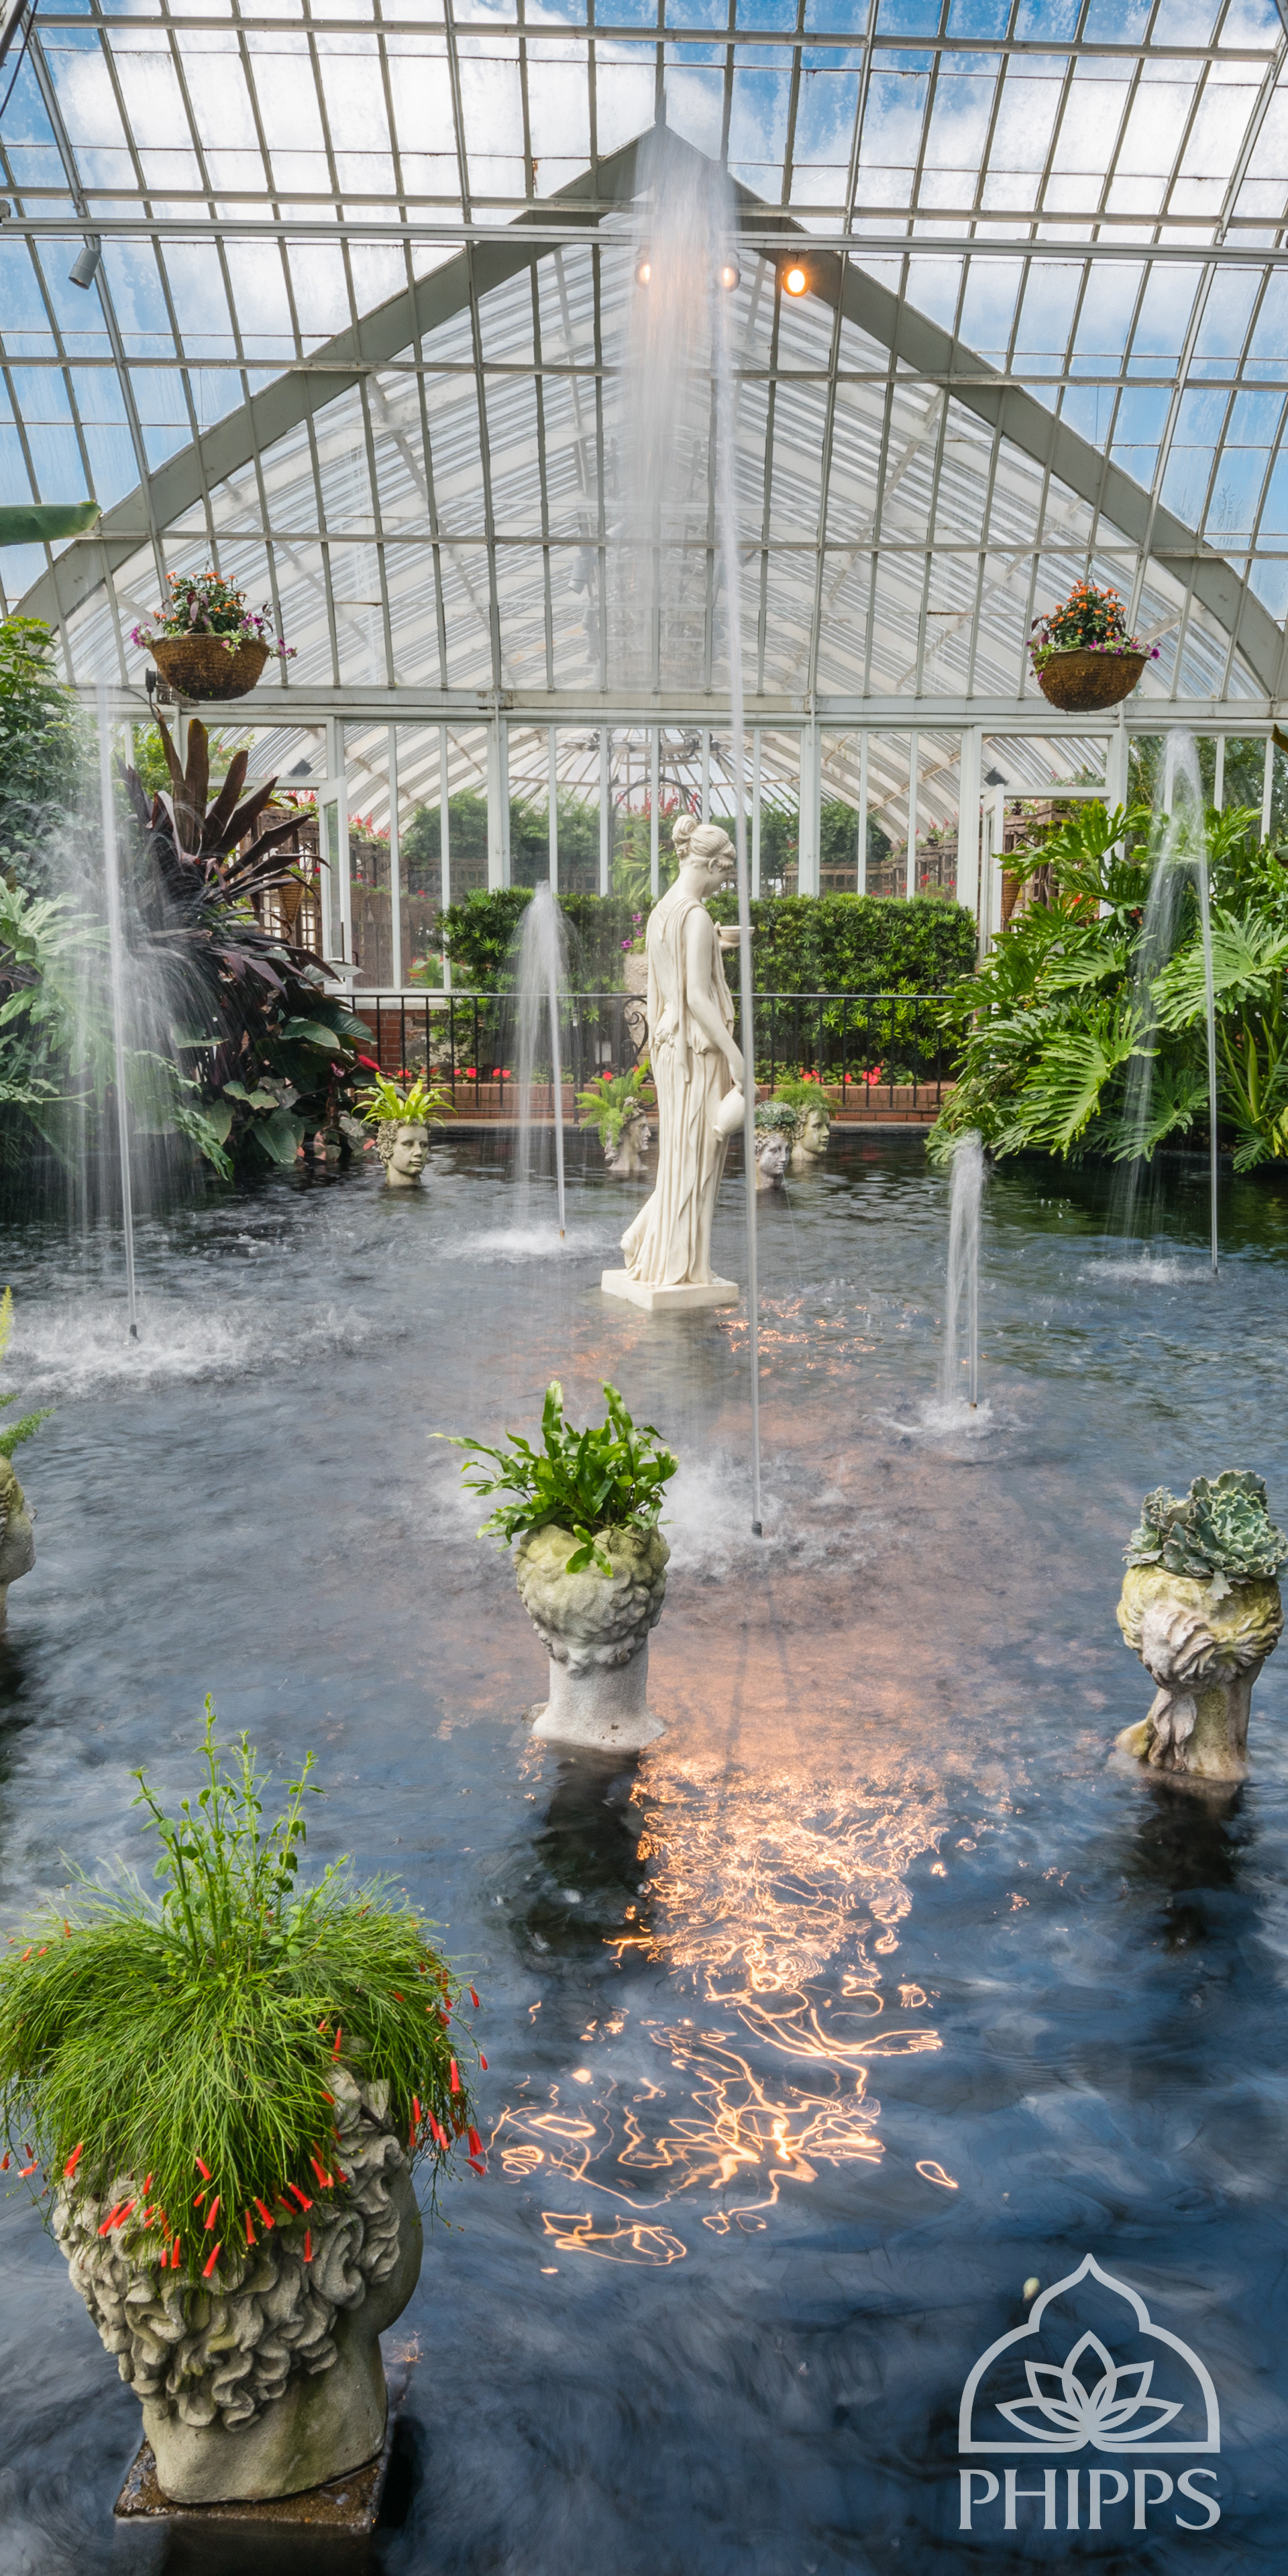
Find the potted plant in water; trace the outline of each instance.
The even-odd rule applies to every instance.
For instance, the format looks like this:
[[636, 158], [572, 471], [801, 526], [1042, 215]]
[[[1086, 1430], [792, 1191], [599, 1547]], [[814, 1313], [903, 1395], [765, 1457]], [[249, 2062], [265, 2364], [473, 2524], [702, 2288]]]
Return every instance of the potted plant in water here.
[[373, 1081], [357, 1095], [356, 1105], [367, 1123], [374, 1127], [377, 1151], [384, 1168], [386, 1185], [405, 1188], [418, 1185], [428, 1158], [430, 1119], [452, 1114], [453, 1105], [448, 1096], [417, 1076], [405, 1093], [396, 1083], [373, 1068]]
[[817, 1077], [783, 1077], [774, 1088], [773, 1101], [791, 1108], [797, 1120], [791, 1155], [792, 1168], [805, 1170], [826, 1154], [830, 1136], [831, 1110], [828, 1098]]
[[266, 1832], [254, 1752], [243, 1737], [226, 1764], [207, 1700], [200, 1793], [169, 1817], [140, 1771], [138, 1799], [160, 1844], [158, 1902], [130, 1871], [75, 1883], [65, 1909], [29, 1924], [0, 1963], [0, 2100], [10, 2159], [49, 2187], [53, 2230], [101, 2337], [139, 2397], [162, 2499], [192, 2504], [297, 2494], [351, 2471], [381, 2451], [387, 2400], [377, 2336], [406, 2306], [421, 2268], [422, 2232], [412, 2176], [421, 2161], [436, 2182], [460, 2137], [481, 2171], [482, 2149], [460, 2067], [471, 2043], [455, 2022], [459, 1994], [422, 1918], [386, 1881], [356, 1885], [343, 1862], [298, 1887], [312, 1755]]
[[637, 1430], [618, 1392], [605, 1382], [606, 1422], [577, 1434], [564, 1418], [562, 1386], [554, 1380], [546, 1389], [540, 1449], [511, 1433], [502, 1449], [461, 1437], [452, 1441], [482, 1463], [461, 1469], [468, 1488], [482, 1497], [503, 1496], [478, 1534], [496, 1533], [506, 1545], [517, 1540], [517, 1583], [521, 1599], [549, 1654], [549, 1700], [536, 1714], [537, 1737], [608, 1749], [639, 1750], [665, 1730], [647, 1708], [648, 1637], [663, 1612], [670, 1550], [657, 1525], [667, 1483], [680, 1464], [650, 1425]]
[[168, 600], [147, 623], [133, 627], [129, 640], [150, 652], [165, 684], [189, 699], [224, 699], [244, 696], [257, 684], [270, 651], [283, 660], [294, 657], [295, 649], [273, 635], [271, 606], [266, 603], [262, 612], [248, 611], [243, 593], [208, 567], [201, 575], [170, 574]]
[[1157, 658], [1158, 647], [1145, 648], [1128, 633], [1125, 615], [1117, 592], [1082, 581], [1076, 584], [1064, 604], [1034, 619], [1028, 646], [1040, 688], [1050, 703], [1065, 712], [1084, 712], [1117, 704], [1137, 686], [1148, 658]]
[[607, 1166], [618, 1177], [636, 1177], [644, 1170], [643, 1155], [652, 1139], [647, 1112], [656, 1106], [655, 1095], [648, 1088], [647, 1062], [636, 1065], [630, 1073], [614, 1077], [606, 1074], [576, 1096], [583, 1124], [596, 1128]]
[[1226, 1470], [1213, 1481], [1197, 1477], [1183, 1500], [1160, 1488], [1145, 1497], [1141, 1520], [1125, 1552], [1128, 1566], [1116, 1615], [1122, 1632], [1159, 1687], [1146, 1719], [1120, 1733], [1117, 1748], [1164, 1772], [1217, 1781], [1238, 1781], [1247, 1776], [1246, 1746], [1253, 1682], [1282, 1633], [1283, 1617], [1277, 1573], [1288, 1560], [1288, 1537], [1269, 1520], [1264, 1481], [1250, 1471]]
[[[10, 1583], [29, 1572], [36, 1563], [32, 1518], [26, 1507], [23, 1490], [11, 1463], [14, 1449], [31, 1436], [49, 1416], [49, 1407], [24, 1416], [9, 1427], [0, 1429], [0, 1632], [7, 1625], [7, 1599]], [[12, 1330], [12, 1292], [7, 1287], [0, 1301], [0, 1362], [4, 1357]], [[0, 1393], [0, 1411], [17, 1401], [15, 1391]]]

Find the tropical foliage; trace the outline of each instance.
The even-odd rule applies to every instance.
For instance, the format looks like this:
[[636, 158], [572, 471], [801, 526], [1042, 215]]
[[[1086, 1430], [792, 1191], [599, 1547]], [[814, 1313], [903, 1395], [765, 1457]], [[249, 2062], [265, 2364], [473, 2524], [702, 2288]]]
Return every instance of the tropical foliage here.
[[1142, 1517], [1124, 1553], [1130, 1566], [1157, 1565], [1174, 1574], [1205, 1580], [1221, 1575], [1228, 1583], [1273, 1578], [1288, 1560], [1288, 1536], [1269, 1519], [1265, 1481], [1249, 1470], [1225, 1470], [1214, 1481], [1198, 1476], [1182, 1500], [1160, 1487], [1143, 1498]]
[[564, 1418], [562, 1385], [553, 1380], [546, 1390], [539, 1449], [516, 1434], [508, 1434], [506, 1448], [493, 1448], [471, 1438], [455, 1438], [450, 1443], [473, 1454], [461, 1474], [468, 1489], [483, 1498], [498, 1493], [514, 1498], [498, 1503], [478, 1534], [496, 1534], [506, 1546], [519, 1536], [553, 1524], [570, 1530], [580, 1543], [567, 1562], [566, 1572], [575, 1573], [594, 1565], [611, 1577], [612, 1561], [595, 1540], [612, 1529], [648, 1530], [658, 1523], [667, 1481], [677, 1473], [679, 1462], [651, 1425], [637, 1429], [618, 1391], [603, 1383], [608, 1419], [577, 1434]]
[[76, 1880], [62, 1908], [29, 1920], [0, 1963], [0, 2120], [21, 2170], [101, 2199], [126, 2175], [139, 2189], [112, 2217], [125, 2249], [138, 2260], [166, 2261], [183, 2281], [210, 2275], [226, 2237], [243, 2249], [263, 2229], [345, 2196], [347, 2178], [337, 2169], [329, 2078], [341, 2067], [365, 2084], [387, 2084], [393, 2121], [436, 2178], [460, 2138], [482, 2160], [470, 2096], [459, 2069], [474, 2045], [458, 2019], [462, 1991], [429, 1939], [432, 1927], [388, 1880], [357, 1884], [343, 1860], [301, 1886], [306, 1797], [316, 1795], [310, 1754], [276, 1818], [264, 1828], [261, 1775], [245, 1735], [230, 1751], [216, 1742], [214, 1709], [207, 1699], [199, 1791], [170, 1816], [141, 1771], [137, 1801], [158, 1841], [158, 1901], [129, 1870]]
[[45, 894], [51, 891], [48, 854], [80, 800], [85, 757], [83, 730], [73, 698], [56, 676], [52, 630], [35, 618], [0, 620], [0, 876], [16, 876], [19, 882]]
[[[10, 1459], [18, 1446], [33, 1435], [43, 1422], [50, 1417], [51, 1408], [45, 1408], [20, 1418], [16, 1423], [0, 1429], [0, 1457]], [[6, 1288], [0, 1301], [0, 1363], [4, 1361], [12, 1331], [13, 1302], [11, 1289]], [[0, 1392], [0, 1410], [5, 1410], [17, 1402], [16, 1391]]]
[[[1149, 900], [1166, 860], [1160, 827], [1145, 806], [1108, 813], [1101, 803], [1082, 805], [1037, 852], [1010, 854], [1007, 863], [1022, 879], [1050, 866], [1051, 894], [1017, 913], [976, 976], [960, 981], [942, 1007], [943, 1022], [961, 1043], [961, 1076], [929, 1140], [932, 1154], [944, 1159], [958, 1134], [974, 1127], [997, 1155], [1034, 1147], [1067, 1156], [1092, 1150], [1116, 1160], [1151, 1156], [1164, 1140], [1196, 1139], [1207, 1130], [1206, 996], [1195, 870], [1182, 866], [1174, 890], [1172, 935], [1161, 952]], [[1274, 846], [1258, 842], [1256, 814], [1237, 807], [1205, 818], [1210, 875], [1220, 1124], [1238, 1169], [1288, 1157], [1288, 874]]]
[[347, 1107], [360, 1044], [369, 1041], [368, 1028], [330, 987], [312, 956], [262, 924], [256, 910], [274, 890], [296, 883], [296, 869], [276, 854], [297, 829], [297, 817], [272, 807], [274, 779], [243, 796], [249, 762], [245, 748], [234, 754], [217, 795], [209, 802], [209, 744], [205, 728], [195, 719], [188, 727], [187, 763], [181, 764], [164, 723], [158, 727], [171, 777], [171, 796], [148, 798], [134, 769], [124, 776], [139, 834], [133, 886], [137, 937], [154, 955], [168, 960], [185, 1019], [175, 1043], [193, 1064], [197, 1114], [208, 1133], [197, 1137], [220, 1169], [291, 1164], [304, 1137]]
[[[787, 993], [922, 992], [943, 990], [973, 966], [976, 929], [967, 909], [936, 899], [891, 902], [876, 897], [763, 897], [751, 905], [755, 989]], [[473, 894], [441, 915], [438, 928], [452, 963], [454, 984], [461, 990], [492, 991], [505, 986], [529, 890], [513, 888]], [[569, 925], [573, 980], [582, 991], [613, 991], [621, 988], [623, 955], [639, 937], [641, 905], [634, 897], [565, 895], [559, 899]], [[722, 892], [707, 907], [718, 922], [732, 924], [737, 920], [736, 896]], [[725, 967], [736, 990], [738, 954], [729, 951]]]
[[604, 1076], [576, 1095], [581, 1124], [596, 1131], [602, 1146], [607, 1150], [617, 1146], [627, 1122], [646, 1117], [656, 1108], [656, 1095], [651, 1085], [646, 1062], [641, 1062], [628, 1073], [614, 1077]]

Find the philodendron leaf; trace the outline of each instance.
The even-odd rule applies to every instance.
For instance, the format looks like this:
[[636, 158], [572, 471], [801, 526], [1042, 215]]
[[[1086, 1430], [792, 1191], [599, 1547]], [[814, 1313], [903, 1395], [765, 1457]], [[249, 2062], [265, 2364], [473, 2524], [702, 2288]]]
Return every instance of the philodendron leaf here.
[[305, 1131], [304, 1121], [293, 1118], [285, 1109], [275, 1108], [272, 1116], [256, 1126], [255, 1133], [256, 1142], [266, 1151], [274, 1162], [282, 1165], [293, 1164]]
[[334, 1029], [320, 1023], [300, 1018], [290, 1018], [282, 1026], [278, 1033], [283, 1040], [319, 1048], [332, 1055], [343, 1054], [345, 1042]]

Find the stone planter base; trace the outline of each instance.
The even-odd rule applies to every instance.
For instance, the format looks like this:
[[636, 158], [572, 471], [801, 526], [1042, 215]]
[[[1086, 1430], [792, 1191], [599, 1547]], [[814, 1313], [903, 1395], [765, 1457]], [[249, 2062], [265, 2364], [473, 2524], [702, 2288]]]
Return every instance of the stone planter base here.
[[664, 1723], [647, 1709], [648, 1641], [624, 1666], [594, 1666], [582, 1673], [550, 1658], [550, 1700], [538, 1708], [532, 1734], [540, 1739], [600, 1750], [639, 1751], [665, 1733]]
[[291, 2528], [312, 2527], [344, 2534], [366, 2535], [376, 2528], [386, 2486], [394, 2438], [395, 2416], [390, 2406], [382, 2447], [374, 2458], [345, 2475], [301, 2493], [283, 2497], [236, 2500], [210, 2504], [176, 2503], [162, 2492], [150, 2443], [143, 2441], [114, 2505], [114, 2518], [125, 2521], [205, 2523], [228, 2522]]
[[601, 1292], [631, 1302], [649, 1312], [691, 1311], [696, 1309], [727, 1306], [739, 1302], [742, 1292], [736, 1283], [717, 1278], [704, 1283], [654, 1287], [638, 1282], [626, 1270], [607, 1270], [601, 1276]]

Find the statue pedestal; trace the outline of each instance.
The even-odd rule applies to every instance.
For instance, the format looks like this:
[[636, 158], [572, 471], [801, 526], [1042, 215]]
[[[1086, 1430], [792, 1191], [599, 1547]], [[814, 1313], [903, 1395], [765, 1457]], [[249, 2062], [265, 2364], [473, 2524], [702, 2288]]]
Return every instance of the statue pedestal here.
[[549, 1664], [550, 1697], [537, 1711], [532, 1732], [537, 1739], [603, 1750], [640, 1751], [665, 1733], [664, 1723], [647, 1708], [648, 1636], [638, 1651], [624, 1666], [594, 1666], [579, 1672], [551, 1657]]
[[652, 1286], [636, 1281], [626, 1270], [605, 1270], [601, 1276], [601, 1292], [635, 1304], [648, 1312], [678, 1312], [733, 1305], [739, 1302], [742, 1292], [737, 1283], [718, 1278], [706, 1282], [667, 1286]]

